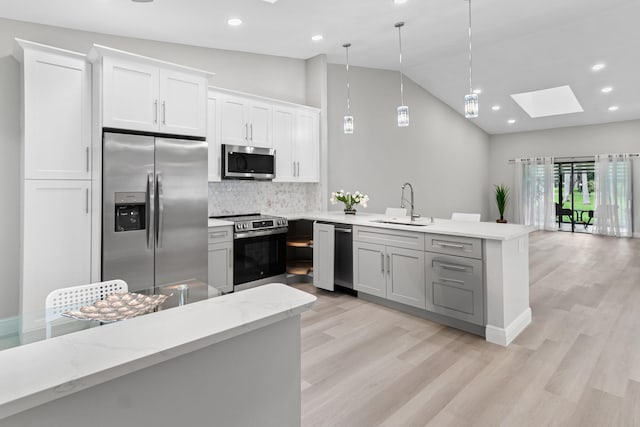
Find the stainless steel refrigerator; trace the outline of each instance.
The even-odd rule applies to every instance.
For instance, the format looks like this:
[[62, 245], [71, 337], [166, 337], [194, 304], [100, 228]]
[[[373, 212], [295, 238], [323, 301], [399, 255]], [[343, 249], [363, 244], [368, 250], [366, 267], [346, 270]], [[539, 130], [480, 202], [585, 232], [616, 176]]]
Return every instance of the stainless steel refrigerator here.
[[207, 283], [207, 223], [208, 201], [207, 166], [207, 144], [205, 140], [171, 138], [117, 133], [103, 133], [103, 181], [102, 280], [124, 279], [132, 291], [192, 280]]

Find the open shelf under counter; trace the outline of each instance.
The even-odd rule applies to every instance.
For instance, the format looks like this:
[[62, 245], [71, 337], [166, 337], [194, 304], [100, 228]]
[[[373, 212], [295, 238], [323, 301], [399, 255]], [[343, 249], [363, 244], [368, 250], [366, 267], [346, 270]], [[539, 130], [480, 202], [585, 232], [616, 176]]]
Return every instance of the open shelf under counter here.
[[312, 236], [291, 236], [293, 237], [288, 237], [287, 242], [287, 246], [293, 247], [304, 248], [313, 248], [313, 241]]
[[287, 273], [294, 275], [308, 275], [313, 272], [313, 260], [294, 260], [296, 261], [291, 261], [287, 263]]

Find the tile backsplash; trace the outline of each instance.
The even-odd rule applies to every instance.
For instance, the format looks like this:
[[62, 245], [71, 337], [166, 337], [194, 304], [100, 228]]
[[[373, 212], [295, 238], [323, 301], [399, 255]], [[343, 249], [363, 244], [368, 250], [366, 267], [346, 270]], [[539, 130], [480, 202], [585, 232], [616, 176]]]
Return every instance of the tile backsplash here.
[[216, 216], [245, 213], [262, 213], [267, 212], [276, 214], [290, 212], [317, 211], [321, 209], [321, 201], [320, 184], [308, 183], [280, 183], [256, 181], [238, 181], [209, 182], [208, 191], [209, 197], [208, 204], [209, 216]]

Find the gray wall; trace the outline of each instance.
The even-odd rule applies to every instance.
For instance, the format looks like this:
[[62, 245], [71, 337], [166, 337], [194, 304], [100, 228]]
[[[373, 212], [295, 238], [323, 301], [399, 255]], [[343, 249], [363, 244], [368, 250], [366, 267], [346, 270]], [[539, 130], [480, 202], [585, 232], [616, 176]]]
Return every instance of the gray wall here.
[[[574, 127], [508, 134], [494, 135], [490, 137], [490, 159], [489, 164], [490, 180], [492, 184], [505, 184], [513, 189], [514, 177], [514, 165], [507, 163], [511, 159], [520, 157], [543, 156], [565, 157], [578, 156], [587, 156], [606, 153], [640, 153], [640, 120], [597, 125]], [[637, 158], [633, 163], [634, 171], [633, 193], [634, 201], [634, 232], [640, 230], [640, 162]], [[514, 221], [513, 208], [513, 203], [509, 204], [506, 217], [509, 221]], [[499, 211], [492, 200], [491, 207], [491, 215], [497, 217]]]
[[[383, 212], [385, 208], [399, 206], [402, 183], [409, 181], [414, 186], [416, 211], [422, 215], [448, 218], [453, 211], [481, 213], [483, 220], [487, 220], [488, 210], [489, 174], [487, 170], [489, 151], [489, 136], [463, 117], [459, 111], [455, 111], [409, 80], [405, 80], [405, 102], [410, 108], [410, 127], [397, 128], [396, 108], [399, 104], [399, 76], [397, 72], [355, 67], [350, 67], [351, 85], [351, 112], [354, 117], [354, 135], [345, 135], [341, 127], [346, 110], [345, 66], [330, 65], [328, 71], [329, 159], [328, 192], [341, 189], [352, 192], [358, 190], [370, 195], [369, 209], [358, 208], [364, 212]], [[339, 204], [328, 209], [343, 208]]]
[[85, 53], [89, 51], [92, 44], [96, 43], [168, 61], [215, 72], [210, 81], [211, 85], [304, 104], [306, 95], [306, 62], [302, 60], [195, 47], [99, 34], [4, 19], [0, 18], [0, 198], [2, 205], [0, 212], [0, 221], [2, 233], [0, 237], [0, 276], [2, 280], [0, 287], [0, 319], [17, 314], [18, 299], [19, 191], [20, 132], [19, 127], [19, 65], [12, 56], [15, 37]]

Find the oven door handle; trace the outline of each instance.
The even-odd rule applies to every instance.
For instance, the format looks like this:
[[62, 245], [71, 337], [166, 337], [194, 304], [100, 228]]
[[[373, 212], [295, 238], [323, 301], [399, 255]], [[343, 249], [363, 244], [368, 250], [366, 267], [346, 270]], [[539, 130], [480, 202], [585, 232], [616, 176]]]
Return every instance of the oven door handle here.
[[287, 227], [283, 227], [281, 228], [273, 229], [261, 231], [254, 231], [239, 233], [234, 233], [234, 239], [245, 239], [255, 237], [267, 236], [270, 235], [285, 234], [289, 231]]

